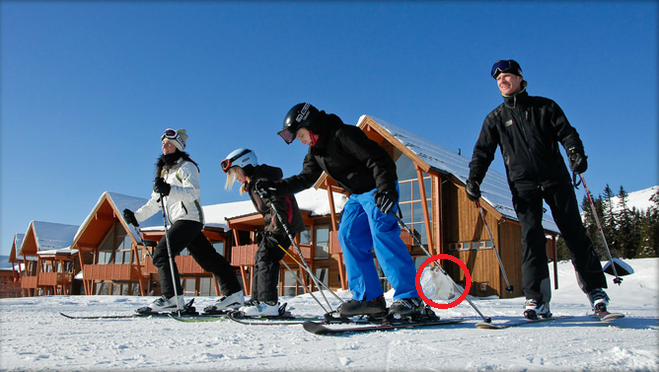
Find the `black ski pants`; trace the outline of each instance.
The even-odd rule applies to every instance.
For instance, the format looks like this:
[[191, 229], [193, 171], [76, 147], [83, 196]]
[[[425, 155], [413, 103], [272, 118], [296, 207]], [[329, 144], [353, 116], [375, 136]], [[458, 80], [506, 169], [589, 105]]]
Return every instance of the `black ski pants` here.
[[549, 277], [548, 259], [546, 251], [546, 238], [542, 224], [544, 200], [550, 208], [555, 222], [565, 242], [576, 273], [579, 286], [586, 293], [597, 288], [606, 288], [606, 281], [600, 261], [588, 236], [582, 222], [574, 190], [570, 183], [561, 183], [548, 185], [537, 184], [533, 185], [523, 185], [517, 184], [511, 185], [514, 207], [522, 229], [522, 274], [523, 290], [527, 299], [533, 299], [547, 303], [551, 300], [551, 288]]
[[[181, 251], [187, 247], [191, 255], [204, 270], [213, 274], [218, 281], [223, 294], [228, 295], [243, 290], [233, 269], [223, 255], [218, 253], [202, 232], [203, 224], [196, 221], [178, 220], [168, 230], [168, 234], [172, 257], [179, 255]], [[163, 237], [159, 242], [153, 254], [153, 262], [158, 271], [162, 294], [168, 298], [175, 295], [170, 268], [166, 237]], [[174, 274], [176, 279], [177, 293], [182, 296], [183, 291], [176, 263], [172, 259]]]
[[278, 302], [277, 286], [279, 282], [280, 265], [279, 261], [284, 257], [286, 253], [281, 247], [288, 249], [291, 243], [290, 239], [284, 235], [274, 235], [267, 232], [263, 234], [255, 255], [255, 261], [252, 285], [252, 293], [251, 300], [263, 302], [267, 301]]

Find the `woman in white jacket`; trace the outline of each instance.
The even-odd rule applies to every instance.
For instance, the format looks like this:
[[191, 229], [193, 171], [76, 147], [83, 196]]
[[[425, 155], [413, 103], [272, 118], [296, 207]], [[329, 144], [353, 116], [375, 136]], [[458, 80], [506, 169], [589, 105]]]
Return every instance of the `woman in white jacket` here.
[[[185, 129], [167, 129], [161, 138], [163, 155], [157, 160], [157, 173], [150, 200], [135, 212], [125, 209], [123, 213], [126, 221], [136, 226], [161, 210], [161, 197], [164, 204], [167, 217], [171, 226], [168, 230], [168, 236], [172, 256], [177, 256], [185, 247], [203, 269], [213, 274], [218, 279], [223, 295], [214, 306], [209, 306], [206, 311], [221, 311], [240, 307], [244, 302], [243, 292], [233, 269], [224, 257], [217, 252], [202, 232], [204, 221], [200, 199], [199, 176], [199, 167], [184, 150], [188, 136]], [[184, 308], [185, 302], [176, 263], [172, 267], [176, 281], [176, 293], [174, 289], [167, 247], [167, 241], [164, 236], [155, 248], [153, 255], [153, 263], [157, 267], [162, 296], [149, 304], [147, 311], [156, 312], [173, 312]]]

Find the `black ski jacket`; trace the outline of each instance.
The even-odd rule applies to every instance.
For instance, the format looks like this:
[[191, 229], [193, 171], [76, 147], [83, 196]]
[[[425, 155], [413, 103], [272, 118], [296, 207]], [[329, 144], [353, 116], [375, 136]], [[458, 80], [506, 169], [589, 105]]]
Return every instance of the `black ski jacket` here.
[[369, 139], [361, 129], [355, 126], [344, 124], [338, 116], [320, 111], [319, 119], [310, 126], [309, 130], [319, 136], [316, 144], [310, 147], [303, 163], [303, 169], [301, 173], [283, 180], [284, 190], [294, 193], [311, 187], [325, 170], [341, 187], [350, 193], [361, 194], [377, 188], [377, 192], [391, 191], [395, 192], [397, 179], [395, 163], [386, 151], [377, 143]]
[[477, 141], [475, 145], [470, 167], [469, 179], [481, 183], [493, 159], [497, 146], [500, 146], [506, 169], [509, 184], [520, 186], [525, 185], [548, 186], [559, 183], [570, 182], [570, 175], [566, 166], [558, 142], [566, 149], [575, 148], [583, 149], [583, 145], [576, 130], [570, 125], [561, 108], [553, 100], [542, 97], [530, 96], [524, 91], [514, 96], [504, 97], [504, 102], [489, 114], [485, 119]]
[[[270, 166], [263, 164], [256, 167], [246, 187], [248, 193], [256, 210], [263, 216], [265, 224], [264, 231], [280, 236], [286, 236], [286, 232], [281, 225], [281, 224], [271, 207], [272, 200], [269, 198], [261, 198], [259, 194], [253, 189], [259, 180], [270, 181], [276, 181], [281, 180], [283, 174], [280, 168]], [[289, 194], [282, 197], [278, 197], [274, 198], [275, 205], [281, 216], [285, 221], [290, 233], [294, 235], [305, 230], [304, 222], [294, 195]]]

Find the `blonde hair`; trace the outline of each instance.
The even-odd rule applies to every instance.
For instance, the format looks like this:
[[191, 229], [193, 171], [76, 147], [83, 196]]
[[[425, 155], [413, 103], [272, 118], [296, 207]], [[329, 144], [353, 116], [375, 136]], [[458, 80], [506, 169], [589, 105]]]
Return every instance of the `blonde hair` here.
[[[239, 169], [240, 169], [241, 172], [243, 170], [239, 167], [235, 166], [228, 169], [227, 174], [227, 179], [225, 185], [225, 189], [230, 190], [231, 190], [233, 185], [236, 180], [236, 175]], [[247, 191], [245, 186], [249, 183], [250, 179], [249, 177], [244, 177], [246, 178], [246, 182], [241, 185], [240, 192], [241, 195], [245, 193]]]

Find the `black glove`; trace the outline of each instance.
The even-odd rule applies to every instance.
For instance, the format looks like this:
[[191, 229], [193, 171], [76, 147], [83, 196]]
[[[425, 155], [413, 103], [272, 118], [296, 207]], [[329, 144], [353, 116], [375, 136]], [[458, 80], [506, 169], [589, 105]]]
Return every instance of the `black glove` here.
[[155, 192], [164, 196], [170, 195], [169, 194], [171, 189], [171, 185], [170, 185], [161, 177], [157, 177], [154, 182], [153, 189]]
[[478, 182], [474, 180], [468, 180], [465, 189], [468, 199], [474, 202], [478, 201], [480, 199], [481, 195], [480, 187]]
[[587, 157], [584, 153], [584, 151], [582, 148], [575, 147], [568, 149], [568, 158], [570, 167], [573, 172], [579, 174], [584, 173], [587, 169]]
[[255, 185], [254, 188], [256, 192], [263, 196], [270, 197], [274, 197], [279, 196], [280, 190], [278, 182], [263, 180], [258, 180]]
[[123, 212], [123, 216], [125, 221], [129, 224], [131, 224], [135, 226], [136, 227], [140, 226], [139, 225], [134, 214], [131, 210], [127, 209], [124, 209]]
[[374, 194], [376, 206], [379, 208], [382, 213], [387, 214], [391, 211], [396, 204], [398, 200], [398, 196], [395, 191], [387, 190], [389, 191], [377, 192]]

